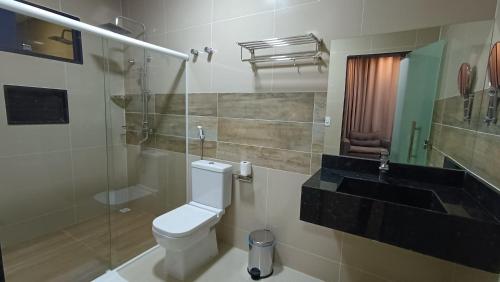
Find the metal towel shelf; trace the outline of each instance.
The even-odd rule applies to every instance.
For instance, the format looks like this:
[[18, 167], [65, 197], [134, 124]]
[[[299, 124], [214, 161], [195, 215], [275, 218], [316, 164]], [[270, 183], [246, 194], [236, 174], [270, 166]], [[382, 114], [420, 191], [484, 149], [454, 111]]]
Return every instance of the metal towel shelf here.
[[[305, 35], [280, 38], [274, 38], [256, 41], [240, 42], [237, 43], [241, 49], [240, 57], [242, 62], [249, 62], [252, 66], [254, 72], [257, 68], [256, 64], [261, 63], [285, 61], [289, 61], [293, 62], [294, 66], [297, 66], [296, 61], [310, 61], [311, 64], [320, 66], [322, 63], [322, 57], [321, 57], [323, 41], [311, 33]], [[294, 52], [262, 55], [256, 55], [256, 50], [275, 48], [299, 45], [306, 45], [309, 44], [314, 44], [314, 49], [309, 51]], [[243, 50], [244, 48], [248, 50], [250, 54], [250, 58], [243, 58]]]

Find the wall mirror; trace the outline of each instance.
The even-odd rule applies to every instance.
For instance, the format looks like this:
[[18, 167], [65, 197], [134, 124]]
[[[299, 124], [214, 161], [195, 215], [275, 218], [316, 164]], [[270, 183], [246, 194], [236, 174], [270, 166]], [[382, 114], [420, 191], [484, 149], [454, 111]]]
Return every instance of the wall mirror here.
[[[492, 63], [491, 55], [493, 21], [479, 21], [400, 32], [331, 40], [329, 80], [327, 102], [327, 116], [334, 117], [343, 112], [341, 120], [332, 120], [331, 126], [325, 126], [325, 153], [379, 159], [381, 152], [387, 152], [391, 161], [425, 166], [454, 167], [469, 169], [490, 183], [500, 187], [500, 178], [486, 164], [487, 147], [500, 148], [498, 140], [490, 138], [492, 133], [499, 135], [498, 126], [486, 126], [484, 119], [493, 102], [488, 102], [491, 93], [489, 80], [500, 81], [488, 77], [488, 62]], [[490, 67], [490, 76], [497, 69]], [[491, 88], [495, 90], [495, 100], [497, 87], [495, 83]]]

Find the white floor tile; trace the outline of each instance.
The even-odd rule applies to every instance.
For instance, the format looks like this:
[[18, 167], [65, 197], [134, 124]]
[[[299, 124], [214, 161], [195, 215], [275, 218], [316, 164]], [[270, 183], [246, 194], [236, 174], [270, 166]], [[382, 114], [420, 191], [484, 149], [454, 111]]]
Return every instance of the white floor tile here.
[[[204, 267], [198, 272], [189, 277], [186, 281], [191, 282], [216, 282], [252, 281], [246, 270], [248, 253], [244, 251], [230, 246], [222, 245], [219, 256], [215, 260]], [[113, 272], [120, 275], [111, 277], [106, 280], [95, 280], [95, 282], [121, 282], [125, 281], [132, 282], [160, 282], [164, 281], [171, 282], [179, 282], [169, 277], [165, 280], [163, 274], [163, 259], [164, 253], [163, 249], [159, 247], [137, 258]], [[273, 275], [262, 281], [269, 282], [311, 282], [322, 281], [287, 267], [275, 265]], [[109, 275], [109, 272], [104, 275]]]

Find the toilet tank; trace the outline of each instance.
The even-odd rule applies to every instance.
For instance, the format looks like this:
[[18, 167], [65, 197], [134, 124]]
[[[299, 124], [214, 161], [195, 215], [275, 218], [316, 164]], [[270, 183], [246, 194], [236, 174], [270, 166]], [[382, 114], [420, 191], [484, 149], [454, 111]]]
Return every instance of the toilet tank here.
[[205, 205], [219, 209], [224, 209], [231, 204], [232, 169], [232, 166], [226, 164], [204, 160], [200, 160], [198, 161], [192, 162], [191, 185], [192, 201]]

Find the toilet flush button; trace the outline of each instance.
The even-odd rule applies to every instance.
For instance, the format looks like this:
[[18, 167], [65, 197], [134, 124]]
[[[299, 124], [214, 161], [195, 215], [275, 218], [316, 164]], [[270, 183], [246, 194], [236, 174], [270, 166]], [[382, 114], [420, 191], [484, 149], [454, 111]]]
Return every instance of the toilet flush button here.
[[216, 164], [212, 161], [208, 163], [211, 165]]

